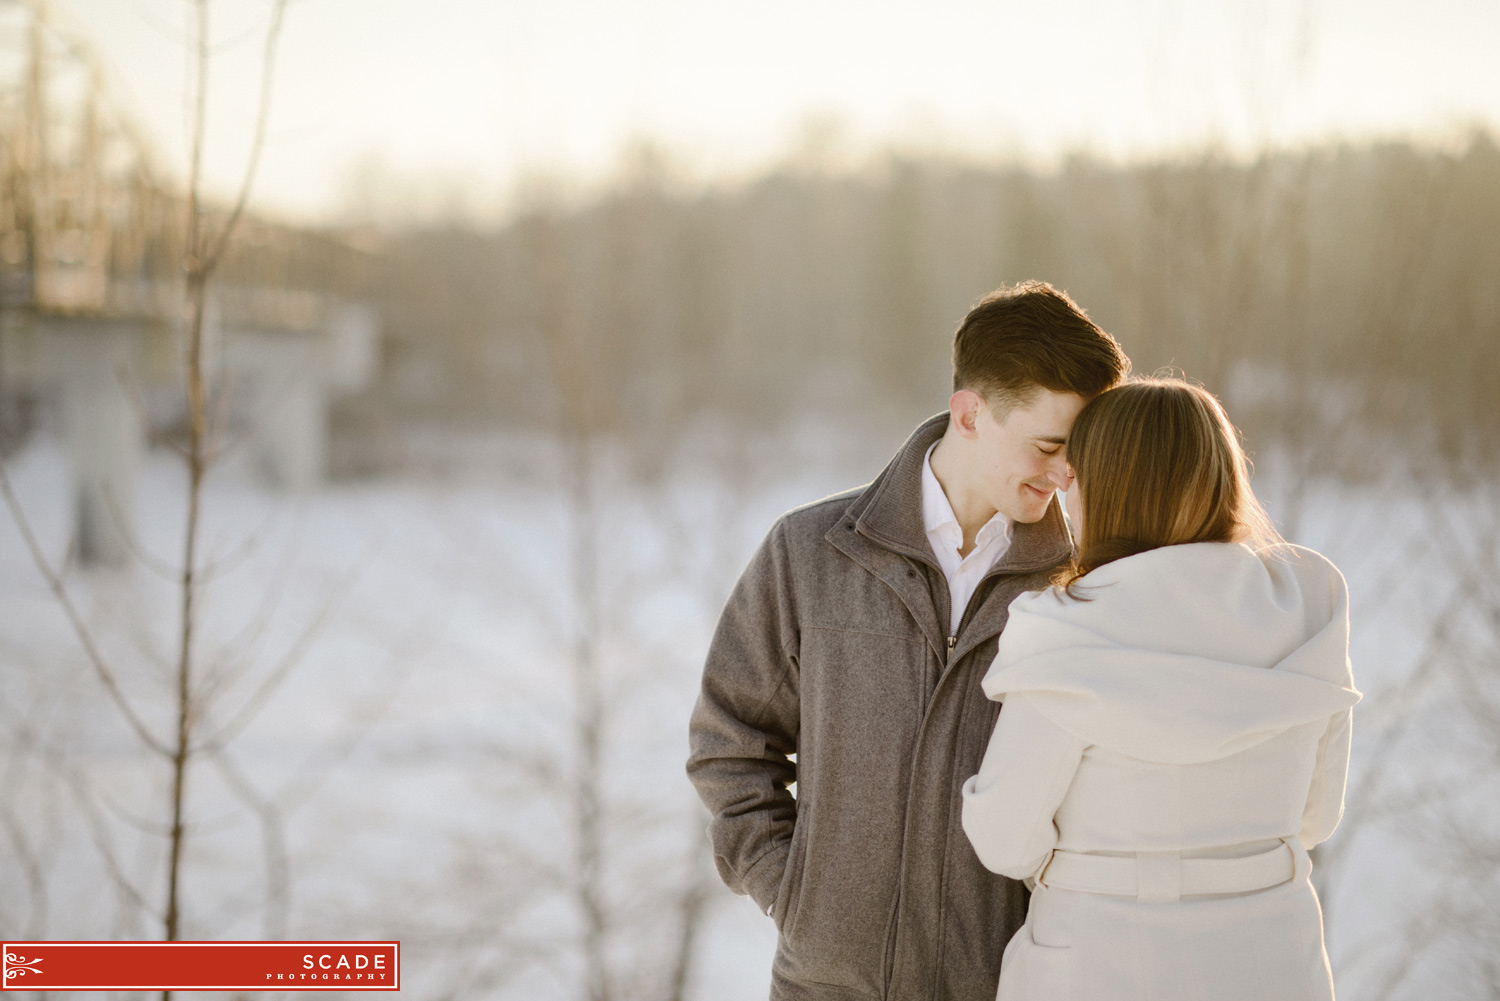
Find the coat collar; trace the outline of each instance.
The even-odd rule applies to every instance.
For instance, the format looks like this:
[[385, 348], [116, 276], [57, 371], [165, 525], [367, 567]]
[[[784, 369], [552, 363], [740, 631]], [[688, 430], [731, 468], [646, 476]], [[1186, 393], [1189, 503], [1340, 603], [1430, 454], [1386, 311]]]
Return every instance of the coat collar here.
[[[857, 496], [824, 538], [831, 544], [891, 586], [911, 612], [941, 660], [947, 658], [945, 630], [924, 577], [911, 571], [909, 560], [916, 560], [942, 573], [926, 535], [921, 506], [921, 468], [928, 448], [945, 434], [950, 416], [944, 411], [919, 425], [880, 475]], [[1058, 502], [1054, 497], [1041, 520], [1033, 524], [1015, 524], [1011, 547], [985, 578], [999, 574], [1032, 572], [1061, 564], [1073, 549]], [[953, 652], [959, 656], [1001, 631], [1006, 609], [993, 602], [986, 602], [963, 629], [963, 640]]]
[[925, 421], [914, 431], [885, 469], [851, 505], [845, 518], [852, 516], [858, 534], [883, 547], [939, 568], [927, 538], [922, 509], [921, 484], [922, 465], [928, 449], [944, 435], [948, 422], [948, 415], [945, 411]]

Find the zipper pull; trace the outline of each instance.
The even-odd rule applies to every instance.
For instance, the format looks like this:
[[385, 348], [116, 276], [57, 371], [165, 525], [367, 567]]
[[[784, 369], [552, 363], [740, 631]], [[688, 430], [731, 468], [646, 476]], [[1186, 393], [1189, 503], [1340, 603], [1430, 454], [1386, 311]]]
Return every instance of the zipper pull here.
[[957, 641], [956, 635], [950, 635], [947, 639], [947, 652], [951, 655], [956, 645]]

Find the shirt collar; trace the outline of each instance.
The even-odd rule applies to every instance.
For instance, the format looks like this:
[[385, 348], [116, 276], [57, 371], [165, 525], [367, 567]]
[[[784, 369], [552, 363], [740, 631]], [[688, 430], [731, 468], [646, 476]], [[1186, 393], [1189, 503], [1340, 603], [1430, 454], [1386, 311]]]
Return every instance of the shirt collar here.
[[937, 444], [935, 441], [927, 450], [922, 463], [921, 484], [922, 510], [925, 530], [929, 533], [940, 531], [949, 526], [955, 529], [960, 528], [955, 515], [943, 489], [931, 467], [931, 455]]

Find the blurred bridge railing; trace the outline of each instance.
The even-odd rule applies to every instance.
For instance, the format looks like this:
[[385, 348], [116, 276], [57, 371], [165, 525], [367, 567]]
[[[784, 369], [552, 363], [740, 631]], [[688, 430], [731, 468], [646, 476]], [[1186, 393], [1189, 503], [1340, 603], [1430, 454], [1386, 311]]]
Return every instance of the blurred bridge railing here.
[[[58, 401], [74, 473], [77, 548], [84, 561], [114, 563], [127, 558], [134, 516], [134, 481], [147, 441], [143, 400], [179, 382], [183, 364], [184, 242], [188, 200], [117, 100], [106, 69], [81, 28], [56, 15], [42, 0], [0, 0], [0, 395]], [[374, 377], [379, 337], [374, 310], [358, 301], [372, 271], [368, 255], [334, 236], [252, 217], [242, 220], [214, 283], [206, 335], [212, 371], [240, 398], [236, 409], [249, 414], [261, 466], [275, 483], [298, 491], [318, 484], [325, 467], [328, 404], [333, 394], [360, 389]]]

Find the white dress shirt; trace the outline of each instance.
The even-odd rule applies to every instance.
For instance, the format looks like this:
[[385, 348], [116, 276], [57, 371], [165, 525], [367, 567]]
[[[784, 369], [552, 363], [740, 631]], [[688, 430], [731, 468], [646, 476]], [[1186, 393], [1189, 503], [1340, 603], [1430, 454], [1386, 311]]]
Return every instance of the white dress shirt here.
[[944, 491], [931, 468], [931, 457], [935, 443], [927, 450], [922, 469], [922, 510], [926, 535], [949, 585], [951, 604], [949, 636], [955, 636], [967, 605], [982, 578], [1008, 552], [1012, 539], [1012, 522], [999, 511], [978, 531], [974, 548], [963, 558], [958, 553], [963, 544], [963, 532]]

